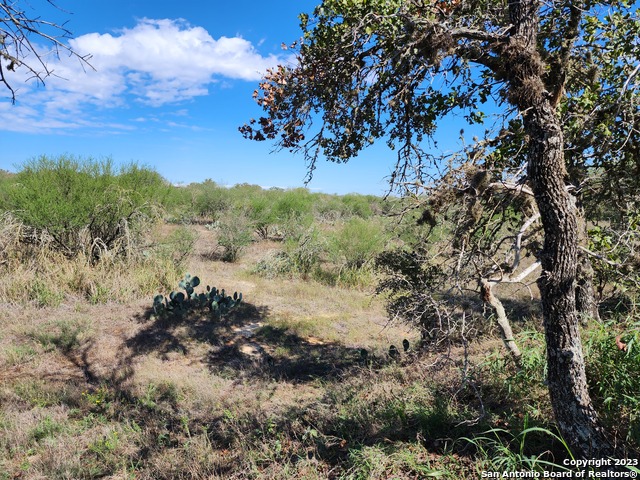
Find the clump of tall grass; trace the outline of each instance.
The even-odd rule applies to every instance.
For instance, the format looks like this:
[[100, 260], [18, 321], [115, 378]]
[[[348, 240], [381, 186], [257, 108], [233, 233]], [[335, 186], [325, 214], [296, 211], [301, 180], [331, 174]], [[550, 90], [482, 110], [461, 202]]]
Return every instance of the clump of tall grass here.
[[[571, 470], [563, 465], [561, 455], [565, 458], [573, 459], [573, 456], [565, 440], [550, 430], [538, 427], [527, 427], [525, 419], [525, 427], [521, 432], [517, 433], [500, 428], [494, 428], [472, 438], [462, 437], [459, 441], [466, 442], [476, 449], [477, 468], [479, 473], [483, 471], [522, 472], [566, 472]], [[541, 448], [542, 445], [553, 445], [559, 452], [554, 452], [549, 448]]]
[[[109, 301], [124, 301], [160, 290], [168, 289], [176, 283], [182, 274], [187, 256], [193, 249], [194, 234], [186, 227], [178, 227], [171, 233], [162, 235], [158, 224], [149, 224], [147, 235], [121, 247], [127, 249], [127, 255], [122, 255], [115, 249], [105, 251], [97, 261], [87, 252], [79, 252], [71, 258], [55, 248], [45, 232], [37, 236], [7, 211], [0, 218], [0, 303], [31, 303], [41, 307], [59, 305], [66, 296], [79, 296], [93, 303], [105, 303]], [[125, 236], [121, 242], [128, 241]]]

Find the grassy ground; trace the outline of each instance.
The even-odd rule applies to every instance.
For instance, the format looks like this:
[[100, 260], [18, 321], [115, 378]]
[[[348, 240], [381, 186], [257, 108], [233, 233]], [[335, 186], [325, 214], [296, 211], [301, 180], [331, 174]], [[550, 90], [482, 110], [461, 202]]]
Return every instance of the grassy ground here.
[[[177, 479], [181, 478], [354, 479], [477, 478], [503, 446], [516, 446], [498, 457], [518, 468], [526, 463], [531, 453], [550, 460], [562, 458], [563, 446], [547, 434], [533, 431], [525, 444], [518, 435], [526, 426], [547, 426], [550, 413], [544, 385], [516, 372], [504, 358], [501, 343], [491, 338], [438, 353], [417, 355], [412, 346], [405, 353], [401, 346], [404, 339], [415, 346], [416, 334], [400, 325], [389, 325], [380, 301], [366, 289], [345, 289], [297, 279], [265, 279], [251, 273], [251, 267], [282, 245], [266, 241], [252, 244], [237, 264], [215, 261], [216, 233], [196, 226], [197, 240], [185, 270], [198, 275], [205, 284], [243, 292], [245, 302], [220, 321], [198, 312], [166, 317], [153, 316], [151, 294], [127, 301], [91, 301], [85, 298], [66, 298], [54, 306], [3, 305], [0, 327], [0, 479]], [[540, 348], [533, 346], [524, 357], [529, 372], [543, 372], [544, 363]], [[387, 352], [392, 343], [402, 351], [398, 358], [390, 358]], [[464, 439], [477, 437], [491, 428], [496, 430], [473, 443]]]

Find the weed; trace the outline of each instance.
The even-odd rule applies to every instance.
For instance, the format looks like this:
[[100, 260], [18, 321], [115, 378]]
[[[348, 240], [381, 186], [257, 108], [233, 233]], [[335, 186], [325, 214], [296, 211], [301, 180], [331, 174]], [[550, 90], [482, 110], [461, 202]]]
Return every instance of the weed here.
[[140, 404], [149, 409], [156, 409], [159, 403], [164, 402], [168, 403], [171, 405], [176, 405], [179, 400], [179, 393], [175, 384], [171, 382], [162, 382], [158, 384], [149, 383], [146, 387], [142, 395], [139, 399]]
[[8, 366], [13, 366], [22, 364], [28, 362], [34, 358], [37, 354], [36, 350], [32, 346], [28, 345], [13, 345], [6, 348], [4, 352], [5, 364]]
[[104, 384], [96, 389], [90, 391], [86, 390], [82, 393], [82, 398], [91, 412], [105, 412], [109, 407], [112, 400], [112, 395], [109, 389]]
[[43, 346], [47, 350], [58, 349], [66, 353], [81, 345], [81, 343], [87, 339], [89, 329], [89, 325], [87, 321], [62, 320], [50, 322], [37, 330], [30, 333], [29, 335]]
[[61, 292], [57, 291], [48, 283], [40, 279], [36, 278], [28, 285], [28, 299], [35, 301], [36, 305], [40, 307], [56, 307], [60, 305], [64, 297]]
[[637, 396], [640, 389], [640, 379], [638, 373], [640, 369], [640, 322], [629, 320], [621, 322], [612, 321], [596, 324], [586, 332], [585, 350], [587, 361], [587, 375], [598, 402], [602, 405], [606, 420], [612, 430], [625, 437], [625, 441], [640, 444], [640, 401]]
[[428, 451], [422, 447], [399, 443], [388, 446], [358, 446], [349, 450], [349, 462], [351, 466], [345, 476], [345, 480], [388, 478], [400, 479], [405, 478], [437, 478], [445, 476], [447, 472], [431, 466]]
[[88, 450], [94, 453], [99, 457], [105, 460], [115, 453], [121, 442], [120, 435], [117, 430], [111, 430], [100, 438], [89, 445]]
[[558, 448], [558, 453], [563, 454], [568, 458], [574, 458], [565, 440], [556, 434], [547, 429], [536, 427], [527, 427], [527, 422], [525, 418], [525, 428], [520, 432], [515, 434], [504, 429], [494, 428], [472, 438], [463, 437], [460, 440], [468, 443], [476, 448], [478, 459], [477, 471], [501, 471], [556, 472], [568, 471], [571, 470], [556, 461], [557, 457], [556, 453], [549, 449], [540, 453], [531, 453], [539, 450], [539, 448], [529, 448], [528, 439], [533, 438], [533, 442], [542, 445], [552, 445]]
[[53, 420], [50, 416], [46, 416], [29, 433], [29, 437], [36, 442], [48, 437], [54, 437], [64, 429], [64, 425], [58, 422]]
[[66, 388], [55, 385], [39, 379], [25, 379], [18, 382], [12, 387], [17, 396], [31, 405], [42, 408], [61, 404], [67, 399], [68, 395]]

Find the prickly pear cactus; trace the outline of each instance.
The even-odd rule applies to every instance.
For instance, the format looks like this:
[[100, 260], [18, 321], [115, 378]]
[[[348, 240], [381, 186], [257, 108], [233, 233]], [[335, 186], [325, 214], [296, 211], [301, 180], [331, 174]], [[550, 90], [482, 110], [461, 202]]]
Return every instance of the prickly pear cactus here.
[[159, 315], [165, 311], [166, 311], [165, 299], [163, 295], [159, 294], [154, 297], [153, 302], [153, 310], [156, 315]]
[[227, 296], [224, 289], [219, 290], [214, 287], [206, 286], [206, 291], [199, 293], [195, 292], [195, 288], [200, 285], [200, 279], [196, 276], [186, 275], [179, 283], [179, 288], [183, 289], [185, 293], [178, 291], [172, 291], [167, 298], [160, 294], [155, 296], [153, 300], [153, 310], [156, 315], [163, 315], [170, 311], [199, 309], [207, 307], [211, 313], [219, 318], [238, 306], [242, 301], [242, 293], [235, 292], [232, 296]]
[[188, 272], [184, 279], [179, 282], [179, 287], [185, 290], [187, 298], [191, 298], [194, 293], [194, 288], [200, 284], [200, 279], [196, 276], [192, 277]]
[[223, 288], [219, 294], [215, 288], [211, 291], [217, 292], [211, 297], [211, 301], [209, 305], [210, 310], [215, 313], [219, 315], [223, 315], [227, 314], [230, 310], [234, 308], [240, 304], [242, 300], [242, 293], [234, 292], [234, 296], [226, 296]]

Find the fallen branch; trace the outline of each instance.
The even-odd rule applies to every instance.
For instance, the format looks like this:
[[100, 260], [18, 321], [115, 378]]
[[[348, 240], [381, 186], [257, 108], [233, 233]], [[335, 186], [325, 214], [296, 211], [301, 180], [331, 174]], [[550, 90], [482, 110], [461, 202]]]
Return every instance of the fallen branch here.
[[498, 324], [502, 330], [503, 342], [511, 354], [517, 366], [520, 367], [521, 353], [515, 341], [513, 333], [503, 305], [499, 299], [493, 294], [492, 289], [493, 282], [483, 279], [481, 281], [482, 297], [484, 302], [489, 304], [494, 310], [496, 314]]

